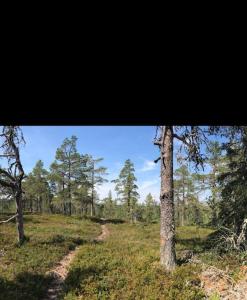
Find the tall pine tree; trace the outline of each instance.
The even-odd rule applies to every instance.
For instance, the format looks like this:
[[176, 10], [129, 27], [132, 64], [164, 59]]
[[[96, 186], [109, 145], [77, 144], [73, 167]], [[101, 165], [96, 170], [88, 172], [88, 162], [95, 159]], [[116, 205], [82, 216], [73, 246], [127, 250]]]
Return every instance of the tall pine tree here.
[[137, 181], [137, 180], [134, 174], [135, 170], [134, 165], [129, 158], [127, 161], [126, 159], [124, 166], [120, 172], [118, 179], [112, 181], [116, 184], [115, 189], [126, 209], [127, 218], [133, 222], [134, 219], [135, 205], [137, 203], [139, 195], [137, 191], [138, 187], [135, 182]]

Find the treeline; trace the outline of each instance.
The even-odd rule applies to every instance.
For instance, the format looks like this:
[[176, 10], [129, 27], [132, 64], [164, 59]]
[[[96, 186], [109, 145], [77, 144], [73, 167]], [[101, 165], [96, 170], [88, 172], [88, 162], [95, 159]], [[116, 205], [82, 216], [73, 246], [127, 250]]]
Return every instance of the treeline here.
[[[88, 154], [80, 154], [77, 149], [77, 138], [73, 136], [64, 140], [61, 146], [57, 149], [54, 162], [50, 165], [49, 170], [45, 169], [42, 160], [38, 161], [31, 172], [23, 179], [22, 184], [23, 195], [22, 199], [23, 209], [24, 213], [55, 213], [67, 215], [92, 216], [125, 219], [133, 222], [137, 221], [157, 221], [159, 218], [159, 205], [153, 198], [151, 194], [148, 194], [144, 204], [138, 204], [139, 195], [137, 191], [135, 172], [133, 163], [129, 160], [126, 161], [117, 179], [113, 180], [118, 197], [114, 200], [110, 190], [108, 197], [100, 200], [95, 188], [107, 181], [106, 176], [106, 168], [100, 165], [103, 158], [94, 158]], [[2, 189], [0, 201], [0, 212], [7, 212], [14, 211], [16, 206], [14, 197], [9, 192]]]
[[77, 137], [73, 136], [70, 138], [66, 138], [56, 152], [55, 160], [51, 165], [48, 172], [44, 167], [43, 162], [39, 160], [32, 171], [23, 182], [24, 198], [23, 196], [24, 211], [45, 213], [60, 213], [66, 215], [73, 215], [71, 214], [95, 216], [96, 211], [96, 202], [98, 198], [96, 187], [106, 181], [105, 177], [106, 173], [106, 168], [99, 165], [103, 158], [94, 158], [88, 154], [80, 154], [77, 150]]
[[[106, 199], [100, 199], [96, 191], [96, 187], [106, 182], [106, 168], [101, 165], [103, 158], [97, 159], [88, 154], [80, 154], [77, 150], [77, 138], [74, 136], [66, 138], [56, 152], [55, 158], [48, 171], [45, 169], [42, 160], [38, 161], [30, 174], [25, 177], [22, 182], [23, 194], [23, 212], [40, 213], [58, 213], [66, 215], [95, 216], [109, 218], [119, 218], [128, 220], [132, 222], [140, 221], [151, 222], [159, 221], [160, 215], [159, 201], [150, 194], [147, 195], [145, 201], [141, 203], [136, 181], [134, 165], [130, 160], [126, 160], [118, 178], [114, 180], [117, 197], [113, 199], [111, 191]], [[215, 227], [226, 226], [240, 232], [242, 222], [247, 216], [247, 131], [245, 126], [241, 130], [231, 127], [221, 143], [219, 141], [209, 142], [206, 148], [204, 161], [205, 169], [203, 173], [191, 172], [188, 163], [181, 155], [178, 159], [178, 168], [174, 170], [174, 190], [175, 222], [177, 226], [194, 225], [207, 225]], [[0, 212], [15, 211], [14, 197], [6, 189], [2, 189], [0, 201]], [[199, 201], [204, 194], [204, 201]]]

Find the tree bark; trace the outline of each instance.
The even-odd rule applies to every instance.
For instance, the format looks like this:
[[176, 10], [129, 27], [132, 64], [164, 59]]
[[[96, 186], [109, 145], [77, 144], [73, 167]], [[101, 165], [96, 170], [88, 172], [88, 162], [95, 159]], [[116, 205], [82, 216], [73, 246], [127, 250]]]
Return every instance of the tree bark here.
[[184, 179], [184, 175], [181, 176], [183, 176], [182, 179], [182, 185], [183, 183], [182, 192], [182, 207], [181, 222], [181, 226], [184, 226], [185, 212], [185, 186], [184, 186], [185, 184]]
[[68, 179], [68, 183], [69, 199], [69, 214], [71, 217], [72, 211], [72, 202], [71, 187], [71, 170], [70, 155], [69, 157], [69, 170]]
[[18, 241], [20, 245], [22, 244], [25, 238], [24, 233], [23, 219], [22, 204], [22, 190], [20, 189], [21, 190], [18, 189], [17, 193], [16, 191], [16, 201], [17, 215], [16, 220], [18, 235]]
[[174, 269], [176, 264], [175, 241], [175, 229], [174, 210], [173, 187], [173, 130], [172, 126], [163, 126], [162, 133], [161, 156], [161, 193], [160, 197], [161, 207], [161, 217], [160, 240], [160, 249], [161, 265], [165, 267], [166, 270], [170, 271]]
[[94, 216], [95, 212], [94, 214], [95, 210], [94, 212], [94, 163], [93, 161], [92, 176], [92, 188], [91, 203], [91, 217]]

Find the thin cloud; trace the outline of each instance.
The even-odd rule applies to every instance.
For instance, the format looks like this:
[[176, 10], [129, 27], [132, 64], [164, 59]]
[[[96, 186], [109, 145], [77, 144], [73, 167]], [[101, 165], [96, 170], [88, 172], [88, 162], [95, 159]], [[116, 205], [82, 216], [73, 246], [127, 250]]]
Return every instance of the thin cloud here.
[[154, 197], [156, 201], [159, 199], [160, 189], [160, 181], [157, 179], [151, 179], [153, 180], [148, 180], [144, 181], [140, 184], [139, 185], [139, 191], [138, 191], [140, 195], [140, 202], [143, 202], [146, 197], [148, 193], [151, 193]]
[[143, 172], [145, 172], [153, 170], [156, 168], [156, 165], [153, 161], [149, 160], [145, 160], [144, 163], [143, 167], [138, 171]]

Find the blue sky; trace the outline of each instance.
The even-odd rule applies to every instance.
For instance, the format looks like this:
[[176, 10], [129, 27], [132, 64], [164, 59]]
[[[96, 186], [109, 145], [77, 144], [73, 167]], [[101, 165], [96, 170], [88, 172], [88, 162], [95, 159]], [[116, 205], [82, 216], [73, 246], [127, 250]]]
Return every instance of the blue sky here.
[[82, 155], [87, 153], [97, 157], [103, 157], [104, 159], [101, 164], [107, 168], [108, 176], [105, 176], [109, 181], [98, 188], [98, 192], [101, 198], [106, 196], [111, 189], [115, 197], [114, 184], [110, 182], [112, 179], [116, 179], [126, 159], [133, 161], [136, 171], [137, 183], [139, 187], [140, 201], [145, 197], [148, 192], [153, 193], [156, 198], [159, 196], [159, 164], [152, 163], [159, 155], [158, 147], [152, 144], [155, 134], [156, 126], [22, 126], [23, 133], [27, 144], [21, 148], [21, 156], [25, 172], [29, 173], [35, 165], [36, 161], [40, 159], [44, 162], [44, 166], [48, 168], [55, 158], [56, 149], [60, 146], [65, 138], [75, 134], [78, 138], [77, 145], [77, 149]]
[[[100, 165], [107, 167], [108, 176], [105, 176], [109, 181], [98, 188], [98, 192], [101, 198], [106, 197], [110, 189], [115, 197], [114, 184], [110, 182], [112, 179], [116, 179], [126, 159], [131, 159], [135, 166], [137, 181], [139, 187], [140, 201], [142, 202], [149, 192], [153, 194], [157, 201], [159, 200], [160, 177], [160, 164], [154, 164], [153, 162], [159, 155], [158, 147], [153, 145], [153, 140], [155, 136], [156, 126], [21, 126], [26, 141], [26, 145], [21, 147], [21, 157], [25, 172], [29, 173], [39, 159], [43, 160], [45, 168], [49, 169], [50, 164], [54, 161], [56, 150], [62, 143], [65, 138], [74, 135], [78, 136], [77, 149], [81, 154], [90, 154], [97, 158], [102, 156], [104, 159]], [[178, 143], [175, 142], [175, 153], [178, 148]]]

